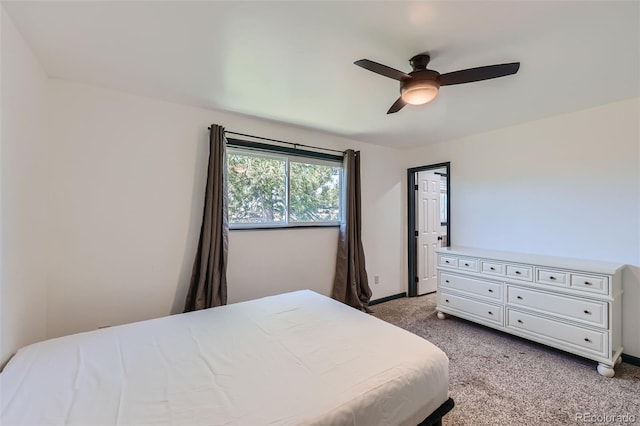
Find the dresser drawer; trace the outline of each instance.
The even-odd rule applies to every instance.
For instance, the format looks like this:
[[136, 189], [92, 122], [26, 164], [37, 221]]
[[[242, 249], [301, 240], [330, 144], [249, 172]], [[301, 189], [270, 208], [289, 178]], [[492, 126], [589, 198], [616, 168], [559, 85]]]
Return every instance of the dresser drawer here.
[[461, 276], [444, 272], [440, 272], [439, 282], [442, 289], [450, 289], [465, 292], [493, 300], [498, 302], [502, 301], [502, 283], [491, 282], [468, 277]]
[[474, 259], [459, 258], [458, 261], [458, 268], [462, 270], [467, 270], [477, 272], [478, 270], [478, 261]]
[[502, 315], [503, 309], [502, 307], [469, 299], [463, 297], [450, 294], [443, 292], [438, 292], [439, 305], [443, 307], [452, 309], [478, 317], [496, 324], [497, 325], [503, 325], [503, 320]]
[[550, 339], [556, 344], [561, 345], [571, 345], [575, 347], [592, 351], [604, 356], [608, 356], [608, 336], [607, 332], [602, 332], [568, 324], [557, 321], [518, 311], [507, 309], [507, 328], [523, 331]]
[[605, 302], [599, 302], [551, 294], [512, 286], [508, 286], [507, 293], [507, 300], [509, 304], [523, 307], [581, 322], [590, 325], [606, 328], [608, 325], [608, 304]]
[[569, 286], [569, 274], [565, 272], [558, 271], [539, 268], [537, 272], [536, 282], [546, 284], [558, 285], [565, 286]]
[[506, 265], [506, 276], [512, 278], [521, 280], [532, 281], [533, 277], [533, 268], [529, 266], [510, 265]]
[[504, 275], [505, 271], [505, 264], [493, 262], [483, 261], [481, 262], [482, 266], [482, 272], [485, 273], [497, 275]]
[[458, 259], [455, 257], [440, 255], [438, 257], [438, 263], [440, 266], [451, 267], [457, 268], [458, 264]]
[[605, 277], [591, 276], [575, 274], [571, 274], [571, 287], [576, 289], [583, 290], [591, 291], [599, 293], [608, 293], [608, 279]]

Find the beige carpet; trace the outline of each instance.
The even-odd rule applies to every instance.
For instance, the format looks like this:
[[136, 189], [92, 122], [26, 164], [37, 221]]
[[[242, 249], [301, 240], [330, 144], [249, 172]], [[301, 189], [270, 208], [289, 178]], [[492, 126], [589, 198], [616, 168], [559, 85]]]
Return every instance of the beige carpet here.
[[[444, 425], [542, 425], [591, 424], [625, 424], [623, 416], [635, 416], [633, 424], [640, 425], [640, 367], [622, 363], [616, 367], [616, 376], [609, 380], [596, 372], [597, 363], [460, 319], [449, 316], [445, 321], [436, 319], [435, 294], [414, 298], [404, 298], [372, 306], [375, 316], [423, 337], [440, 347], [450, 358], [450, 395], [457, 405], [445, 418]], [[590, 422], [576, 418], [581, 415]]]

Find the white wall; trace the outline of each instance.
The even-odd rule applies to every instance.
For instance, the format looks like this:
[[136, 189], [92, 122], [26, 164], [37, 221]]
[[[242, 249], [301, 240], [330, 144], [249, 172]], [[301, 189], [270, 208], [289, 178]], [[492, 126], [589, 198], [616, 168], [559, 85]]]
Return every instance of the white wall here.
[[0, 6], [1, 48], [1, 70], [0, 89], [1, 93], [0, 170], [0, 239], [0, 319], [1, 325], [0, 366], [20, 347], [44, 338], [46, 329], [46, 281], [45, 260], [48, 238], [46, 231], [46, 185], [48, 177], [46, 172], [49, 138], [46, 130], [47, 104], [47, 76], [2, 6]]
[[[51, 190], [50, 222], [56, 249], [52, 250], [48, 315], [48, 337], [165, 315], [181, 310], [188, 285], [200, 227], [208, 150], [207, 126], [212, 123], [224, 125], [227, 129], [313, 145], [340, 149], [353, 148], [362, 150], [363, 210], [363, 235], [369, 275], [380, 275], [380, 284], [373, 287], [374, 299], [403, 292], [402, 183], [404, 175], [398, 151], [231, 114], [189, 107], [80, 84], [50, 79], [52, 144], [56, 147], [49, 160], [53, 168], [49, 178]], [[231, 231], [228, 272], [230, 303], [291, 290], [309, 288], [329, 295], [333, 278], [338, 230], [332, 228], [253, 231]]]
[[451, 198], [452, 244], [457, 245], [622, 262], [632, 265], [624, 274], [623, 339], [626, 353], [640, 357], [640, 205], [640, 99], [633, 99], [459, 139], [405, 152], [405, 164], [408, 168], [451, 160]]

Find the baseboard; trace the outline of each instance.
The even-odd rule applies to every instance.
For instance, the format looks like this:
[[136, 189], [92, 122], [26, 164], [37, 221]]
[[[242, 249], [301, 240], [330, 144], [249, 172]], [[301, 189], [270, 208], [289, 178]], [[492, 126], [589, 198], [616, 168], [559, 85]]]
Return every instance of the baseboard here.
[[629, 355], [623, 353], [621, 356], [622, 357], [622, 361], [636, 366], [640, 366], [640, 358], [638, 357], [633, 356]]
[[368, 305], [370, 306], [389, 301], [396, 299], [402, 298], [406, 297], [407, 293], [403, 292], [398, 294], [393, 295], [378, 299], [370, 301]]

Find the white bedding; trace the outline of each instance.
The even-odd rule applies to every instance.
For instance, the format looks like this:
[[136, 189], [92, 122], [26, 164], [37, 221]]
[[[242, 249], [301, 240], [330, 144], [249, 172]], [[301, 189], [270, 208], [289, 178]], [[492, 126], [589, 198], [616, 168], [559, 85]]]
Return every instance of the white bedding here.
[[314, 292], [306, 290], [221, 307], [63, 337], [34, 344], [19, 350], [0, 375], [2, 425], [74, 424], [79, 425], [117, 424], [238, 425], [291, 424], [321, 425], [417, 425], [448, 398], [448, 359], [440, 349], [422, 338]]

